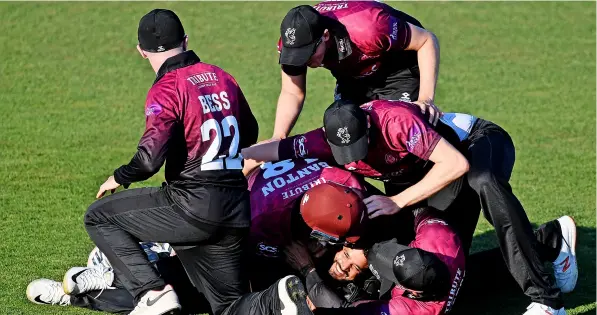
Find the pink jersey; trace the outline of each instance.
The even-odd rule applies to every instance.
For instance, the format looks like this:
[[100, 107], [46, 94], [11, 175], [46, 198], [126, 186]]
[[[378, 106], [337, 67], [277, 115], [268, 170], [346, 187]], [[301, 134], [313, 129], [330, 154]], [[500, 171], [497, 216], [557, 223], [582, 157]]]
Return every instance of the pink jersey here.
[[297, 206], [304, 193], [311, 188], [322, 183], [332, 182], [360, 190], [364, 190], [362, 179], [347, 171], [334, 167], [330, 167], [326, 161], [315, 159], [295, 159], [293, 160], [285, 160], [274, 163], [267, 163], [262, 165], [261, 169], [253, 172], [249, 177], [249, 188], [251, 192], [251, 243], [257, 246], [257, 253], [268, 256], [277, 256], [278, 247], [291, 241], [291, 213]]
[[391, 299], [388, 301], [366, 301], [358, 303], [359, 314], [368, 314], [407, 315], [437, 315], [449, 313], [453, 306], [465, 275], [465, 255], [459, 238], [452, 228], [443, 220], [436, 217], [432, 212], [425, 211], [415, 217], [415, 227], [416, 234], [415, 238], [409, 245], [410, 247], [417, 248], [436, 254], [439, 259], [447, 266], [451, 276], [451, 288], [449, 293], [442, 299], [438, 301], [423, 301], [414, 299], [404, 296], [405, 289], [397, 285], [392, 289]]
[[[407, 102], [397, 101], [377, 100], [365, 104], [361, 106], [371, 118], [371, 125], [369, 151], [365, 159], [344, 165], [347, 170], [375, 179], [397, 183], [414, 184], [424, 176], [432, 164], [428, 159], [441, 137], [428, 123], [416, 105]], [[303, 134], [284, 139], [279, 144], [279, 159], [294, 158], [317, 158], [329, 160], [333, 160], [331, 149], [325, 137], [323, 130], [319, 128]]]
[[[417, 64], [416, 54], [406, 55], [404, 49], [410, 44], [411, 32], [407, 22], [417, 25], [421, 24], [412, 17], [391, 7], [387, 4], [376, 1], [324, 1], [313, 6], [321, 15], [336, 23], [325, 27], [330, 30], [333, 42], [327, 52], [323, 62], [323, 67], [329, 69], [336, 78], [361, 78], [370, 76], [379, 72], [392, 73], [383, 68], [389, 67], [403, 69]], [[281, 38], [278, 43], [278, 50], [282, 50]]]

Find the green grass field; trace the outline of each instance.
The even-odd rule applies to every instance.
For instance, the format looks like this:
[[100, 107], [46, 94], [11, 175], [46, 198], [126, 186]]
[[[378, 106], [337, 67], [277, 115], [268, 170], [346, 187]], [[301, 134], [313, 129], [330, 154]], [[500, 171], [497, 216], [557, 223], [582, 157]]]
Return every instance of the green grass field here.
[[[144, 98], [155, 76], [149, 65], [135, 50], [138, 18], [156, 6], [170, 8], [179, 14], [190, 38], [190, 45], [204, 61], [221, 66], [236, 77], [244, 91], [260, 124], [260, 139], [271, 136], [279, 85], [276, 45], [281, 17], [297, 3], [283, 2], [74, 3], [2, 3], [0, 7], [0, 109], [2, 131], [0, 142], [0, 314], [97, 314], [79, 309], [32, 305], [25, 297], [25, 289], [30, 280], [42, 277], [61, 279], [67, 268], [84, 264], [92, 244], [83, 227], [83, 213], [93, 200], [98, 187], [112, 171], [132, 157], [144, 125]], [[511, 185], [523, 203], [532, 222], [539, 224], [566, 214], [574, 216], [580, 228], [578, 251], [581, 275], [575, 292], [565, 296], [569, 314], [593, 314], [595, 310], [595, 227], [595, 65], [595, 2], [393, 2], [394, 6], [415, 16], [439, 37], [441, 45], [441, 64], [437, 101], [443, 110], [472, 113], [498, 123], [510, 132], [519, 151]], [[294, 131], [301, 132], [319, 126], [323, 109], [331, 102], [334, 80], [326, 70], [316, 70], [309, 74], [309, 93], [305, 109]], [[522, 314], [528, 302], [518, 289], [499, 295], [481, 296], [473, 308], [462, 312], [469, 314]], [[496, 246], [490, 225], [481, 218], [475, 245], [477, 250]], [[162, 173], [149, 181], [137, 185], [158, 185], [163, 178]]]

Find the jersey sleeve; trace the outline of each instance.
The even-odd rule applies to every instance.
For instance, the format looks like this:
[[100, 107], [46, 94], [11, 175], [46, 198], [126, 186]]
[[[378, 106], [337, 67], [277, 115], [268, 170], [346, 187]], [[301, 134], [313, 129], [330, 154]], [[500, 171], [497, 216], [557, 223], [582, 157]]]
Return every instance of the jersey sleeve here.
[[405, 109], [403, 114], [394, 117], [390, 119], [386, 126], [385, 135], [389, 143], [394, 150], [401, 152], [407, 152], [412, 154], [423, 160], [427, 160], [435, 148], [441, 137], [424, 119], [423, 115], [419, 115], [414, 111]]
[[144, 134], [139, 142], [137, 151], [129, 163], [115, 170], [114, 175], [116, 182], [123, 185], [127, 185], [133, 182], [142, 181], [149, 178], [159, 171], [165, 160], [171, 135], [178, 120], [178, 116], [176, 108], [177, 98], [175, 91], [166, 84], [166, 80], [162, 79], [159, 83], [153, 86], [149, 92], [146, 100], [145, 111], [146, 121]]
[[374, 25], [375, 29], [374, 36], [374, 48], [379, 51], [380, 54], [384, 52], [404, 50], [409, 45], [411, 37], [411, 31], [407, 22], [399, 18], [392, 15], [384, 10], [377, 15], [376, 23]]
[[278, 155], [279, 160], [303, 158], [316, 158], [328, 161], [334, 161], [333, 156], [329, 145], [326, 140], [322, 127], [309, 132], [284, 139], [279, 142]]

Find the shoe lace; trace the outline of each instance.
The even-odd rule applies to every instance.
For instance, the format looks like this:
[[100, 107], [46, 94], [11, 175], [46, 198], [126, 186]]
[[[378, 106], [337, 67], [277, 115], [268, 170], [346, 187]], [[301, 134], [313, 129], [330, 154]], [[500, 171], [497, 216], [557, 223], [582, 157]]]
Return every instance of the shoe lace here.
[[83, 292], [87, 292], [95, 290], [101, 290], [97, 296], [101, 295], [105, 289], [112, 289], [109, 284], [105, 277], [105, 273], [110, 271], [97, 268], [93, 268], [89, 268], [79, 276], [77, 280], [82, 279], [76, 283], [80, 283], [82, 293]]
[[61, 283], [57, 282], [50, 284], [50, 285], [49, 302], [53, 305], [57, 304], [63, 306], [70, 305], [70, 296], [64, 293], [64, 291]]

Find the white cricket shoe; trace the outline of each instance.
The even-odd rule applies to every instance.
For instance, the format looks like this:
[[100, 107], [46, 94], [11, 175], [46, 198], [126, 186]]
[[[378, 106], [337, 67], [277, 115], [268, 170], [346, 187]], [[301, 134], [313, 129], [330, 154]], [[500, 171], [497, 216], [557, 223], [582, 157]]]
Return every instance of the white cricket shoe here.
[[155, 291], [148, 291], [140, 300], [134, 309], [129, 315], [161, 315], [171, 311], [180, 309], [181, 307], [177, 296], [171, 285], [166, 285], [163, 290]]
[[104, 269], [99, 266], [97, 267], [74, 267], [68, 270], [65, 275], [63, 281], [63, 289], [66, 294], [76, 295], [86, 293], [90, 291], [97, 290], [111, 289], [111, 286], [114, 279], [114, 274], [112, 269]]
[[561, 308], [557, 310], [542, 304], [533, 302], [527, 307], [527, 311], [522, 315], [567, 315], [567, 314], [564, 308]]
[[57, 305], [66, 306], [70, 305], [70, 296], [64, 293], [62, 286], [62, 283], [48, 279], [36, 279], [30, 283], [27, 287], [26, 292], [27, 298], [32, 302], [36, 304], [40, 304]]
[[278, 297], [280, 301], [280, 309], [281, 315], [313, 315], [306, 301], [307, 295], [306, 291], [300, 279], [295, 276], [288, 276], [279, 280], [277, 285], [278, 289]]
[[554, 274], [556, 285], [562, 293], [569, 293], [575, 288], [578, 277], [578, 268], [575, 249], [577, 240], [576, 229], [576, 225], [573, 219], [569, 216], [563, 216], [557, 220], [560, 224], [563, 238], [560, 253], [556, 260], [553, 262]]

